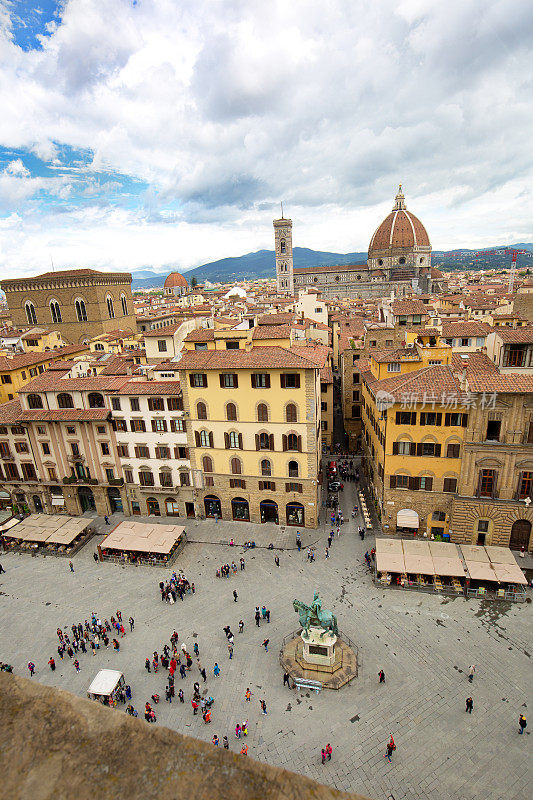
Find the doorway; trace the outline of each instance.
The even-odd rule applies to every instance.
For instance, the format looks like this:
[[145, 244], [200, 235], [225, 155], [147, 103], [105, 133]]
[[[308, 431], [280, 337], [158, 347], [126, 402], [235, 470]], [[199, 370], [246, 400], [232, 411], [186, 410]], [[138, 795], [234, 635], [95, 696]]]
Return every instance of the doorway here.
[[147, 499], [147, 503], [148, 515], [161, 516], [158, 499], [151, 497]]
[[192, 502], [186, 502], [185, 505], [186, 514], [187, 518], [194, 518], [195, 516], [195, 510], [194, 503]]
[[108, 487], [108, 495], [110, 506], [111, 513], [123, 513], [123, 505], [122, 500], [119, 489], [115, 487]]
[[205, 513], [206, 517], [214, 517], [221, 518], [221, 503], [219, 498], [215, 496], [207, 495], [204, 500]]
[[88, 487], [83, 486], [78, 488], [78, 495], [82, 512], [83, 513], [90, 511], [96, 511], [96, 506], [94, 496], [92, 490]]
[[278, 510], [278, 506], [274, 501], [266, 500], [260, 503], [260, 515], [261, 523], [273, 522], [277, 525], [279, 523]]
[[513, 524], [511, 532], [509, 547], [513, 550], [519, 550], [523, 547], [528, 551], [532, 527], [531, 522], [525, 519], [518, 519]]
[[38, 495], [34, 495], [33, 497], [33, 501], [36, 513], [43, 513], [43, 507], [41, 499]]

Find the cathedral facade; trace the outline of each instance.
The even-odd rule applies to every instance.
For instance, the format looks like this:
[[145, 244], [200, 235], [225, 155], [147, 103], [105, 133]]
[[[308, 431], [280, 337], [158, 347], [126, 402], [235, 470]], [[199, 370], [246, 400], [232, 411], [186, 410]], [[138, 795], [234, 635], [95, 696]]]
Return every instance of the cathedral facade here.
[[335, 266], [294, 268], [292, 256], [292, 221], [283, 219], [274, 221], [276, 254], [276, 271], [278, 292], [293, 294], [300, 289], [313, 287], [321, 291], [324, 298], [367, 297], [382, 297], [394, 291], [396, 297], [413, 294], [429, 294], [446, 290], [446, 282], [442, 273], [431, 265], [432, 250], [428, 234], [422, 222], [406, 208], [405, 198], [400, 185], [392, 211], [377, 228], [371, 239], [366, 263]]

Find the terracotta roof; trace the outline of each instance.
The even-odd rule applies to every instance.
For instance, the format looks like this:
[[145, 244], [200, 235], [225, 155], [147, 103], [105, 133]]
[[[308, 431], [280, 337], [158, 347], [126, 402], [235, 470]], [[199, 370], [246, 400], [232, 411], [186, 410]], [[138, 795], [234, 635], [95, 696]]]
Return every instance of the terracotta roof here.
[[109, 376], [77, 377], [68, 377], [68, 372], [63, 376], [47, 371], [19, 389], [19, 393], [24, 393], [38, 391], [98, 391], [102, 392], [114, 390], [119, 388], [127, 381], [126, 377]]
[[18, 418], [20, 422], [41, 421], [55, 421], [59, 422], [80, 421], [99, 421], [106, 420], [111, 417], [111, 411], [106, 408], [98, 408], [96, 409], [66, 409], [48, 410], [44, 409], [36, 410], [22, 410]]
[[419, 219], [413, 214], [405, 209], [400, 209], [391, 212], [378, 227], [372, 237], [368, 252], [369, 258], [373, 253], [396, 248], [407, 248], [415, 246], [430, 246], [429, 237], [425, 228]]
[[179, 328], [183, 324], [183, 320], [177, 322], [167, 326], [161, 328], [153, 329], [143, 332], [144, 339], [153, 337], [154, 338], [159, 337], [172, 336]]
[[442, 338], [448, 338], [474, 336], [478, 337], [485, 336], [495, 329], [487, 323], [476, 321], [467, 321], [455, 322], [443, 321], [442, 326]]
[[465, 370], [467, 377], [473, 373], [493, 374], [499, 374], [499, 369], [485, 353], [479, 352], [466, 353], [468, 354], [452, 353], [452, 367], [455, 373], [459, 373]]
[[427, 306], [419, 300], [397, 300], [392, 303], [391, 308], [394, 315], [428, 315], [428, 306]]
[[205, 342], [214, 340], [214, 330], [209, 328], [200, 328], [190, 332], [185, 338], [184, 341], [189, 342]]
[[220, 351], [216, 350], [208, 351], [185, 351], [179, 363], [180, 370], [203, 370], [276, 368], [283, 369], [291, 368], [298, 369], [315, 368], [315, 364], [297, 353], [293, 352], [293, 348], [285, 348], [273, 346], [262, 346], [247, 350], [241, 349]]
[[278, 326], [287, 324], [297, 320], [297, 315], [292, 312], [283, 312], [285, 313], [269, 314], [261, 316], [258, 320], [258, 326]]
[[164, 288], [168, 288], [181, 287], [185, 288], [188, 287], [188, 282], [184, 276], [177, 272], [171, 272], [167, 277], [164, 284]]
[[284, 338], [290, 339], [291, 333], [291, 325], [287, 324], [275, 325], [271, 326], [263, 325], [256, 326], [253, 332], [252, 339], [256, 340], [261, 339], [286, 339]]
[[69, 354], [72, 352], [79, 352], [85, 350], [84, 346], [71, 346], [43, 352], [37, 352], [23, 353], [12, 356], [0, 356], [0, 371], [9, 371], [26, 367], [30, 367], [36, 364], [41, 364], [48, 361], [52, 362], [60, 356]]
[[178, 379], [170, 381], [140, 381], [133, 379], [119, 387], [114, 393], [122, 395], [129, 395], [133, 396], [140, 395], [179, 395], [181, 392], [181, 386]]
[[0, 424], [15, 424], [20, 417], [21, 409], [21, 403], [18, 398], [2, 404], [0, 404]]
[[493, 332], [505, 343], [525, 343], [523, 344], [533, 343], [533, 326], [525, 327], [521, 327], [514, 329], [504, 326], [499, 326], [492, 329]]
[[533, 393], [533, 375], [513, 373], [503, 373], [491, 375], [483, 373], [477, 373], [467, 377], [469, 389], [473, 392], [504, 393]]
[[329, 346], [321, 344], [314, 344], [312, 345], [295, 345], [290, 349], [294, 353], [310, 360], [318, 367], [322, 368], [326, 366], [332, 351]]
[[370, 371], [361, 372], [370, 390], [375, 396], [378, 391], [385, 392], [392, 395], [399, 403], [406, 397], [413, 401], [420, 402], [431, 400], [439, 401], [443, 395], [455, 394], [459, 397], [460, 391], [459, 381], [449, 366], [444, 365], [428, 366], [412, 372], [397, 375], [380, 380], [376, 379]]
[[379, 363], [391, 363], [400, 361], [409, 357], [410, 361], [421, 361], [418, 351], [414, 348], [407, 348], [399, 347], [401, 348], [386, 350], [381, 350], [377, 352], [373, 352], [371, 355], [374, 360]]

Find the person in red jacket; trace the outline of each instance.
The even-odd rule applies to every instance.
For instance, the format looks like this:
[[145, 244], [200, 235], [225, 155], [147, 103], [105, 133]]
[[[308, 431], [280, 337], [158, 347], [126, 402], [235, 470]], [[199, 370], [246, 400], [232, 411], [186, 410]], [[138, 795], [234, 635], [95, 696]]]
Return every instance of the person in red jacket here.
[[48, 664], [49, 665], [51, 670], [54, 671], [55, 671], [55, 661], [53, 657], [50, 657]]

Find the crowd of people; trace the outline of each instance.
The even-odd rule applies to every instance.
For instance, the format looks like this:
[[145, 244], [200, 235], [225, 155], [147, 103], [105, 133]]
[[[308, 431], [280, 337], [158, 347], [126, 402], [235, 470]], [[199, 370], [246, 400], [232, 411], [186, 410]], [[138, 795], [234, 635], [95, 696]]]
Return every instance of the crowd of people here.
[[[231, 564], [227, 563], [222, 565], [217, 568], [215, 574], [217, 578], [223, 577], [224, 578], [228, 578], [231, 574], [236, 575], [239, 570], [235, 561], [232, 561]], [[241, 557], [239, 562], [240, 564], [240, 571], [245, 571], [245, 559]]]
[[182, 602], [186, 593], [194, 594], [196, 590], [195, 588], [195, 584], [190, 582], [181, 571], [179, 575], [174, 571], [168, 581], [159, 581], [159, 587], [162, 601], [165, 602], [174, 603], [178, 597]]

